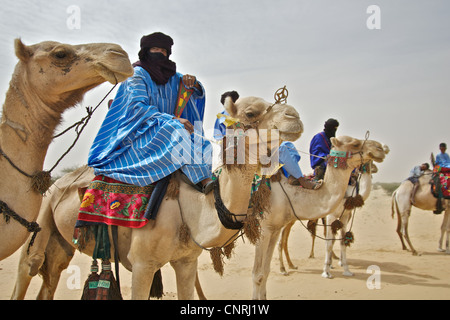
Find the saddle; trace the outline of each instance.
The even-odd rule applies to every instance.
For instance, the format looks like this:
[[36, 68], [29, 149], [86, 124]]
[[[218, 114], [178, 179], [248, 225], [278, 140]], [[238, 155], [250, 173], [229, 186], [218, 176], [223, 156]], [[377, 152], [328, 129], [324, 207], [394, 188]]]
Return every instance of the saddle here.
[[437, 198], [437, 207], [434, 213], [439, 215], [444, 209], [442, 203], [442, 199], [450, 199], [449, 178], [450, 180], [450, 168], [443, 167], [439, 166], [435, 166], [433, 170], [433, 174], [430, 181], [431, 187], [431, 191], [433, 196]]

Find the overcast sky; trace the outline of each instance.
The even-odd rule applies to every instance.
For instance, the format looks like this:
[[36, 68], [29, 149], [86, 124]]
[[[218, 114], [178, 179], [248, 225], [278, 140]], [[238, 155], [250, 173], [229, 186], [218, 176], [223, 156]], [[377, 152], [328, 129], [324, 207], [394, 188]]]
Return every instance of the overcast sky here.
[[[285, 85], [289, 91], [288, 103], [297, 109], [305, 126], [305, 132], [295, 144], [301, 152], [307, 152], [312, 136], [322, 130], [324, 121], [331, 117], [338, 119], [340, 123], [337, 135], [348, 135], [362, 139], [369, 130], [370, 138], [389, 145], [391, 152], [383, 163], [378, 165], [379, 171], [374, 177], [375, 181], [398, 182], [406, 178], [411, 167], [430, 160], [431, 151], [437, 154], [440, 141], [450, 143], [450, 1], [442, 0], [271, 0], [152, 0], [133, 1], [105, 0], [87, 1], [65, 0], [40, 1], [32, 0], [2, 0], [0, 15], [0, 94], [3, 100], [16, 60], [12, 42], [19, 37], [26, 45], [48, 40], [74, 44], [93, 42], [113, 42], [122, 46], [128, 53], [132, 62], [136, 61], [141, 36], [160, 30], [175, 39], [171, 59], [176, 62], [178, 72], [196, 75], [206, 88], [206, 111], [204, 128], [212, 132], [216, 114], [222, 111], [220, 96], [224, 91], [235, 90], [242, 96], [258, 96], [272, 102], [275, 90]], [[97, 112], [76, 147], [60, 165], [59, 169], [85, 164], [90, 146], [107, 110], [105, 103]], [[94, 106], [110, 88], [111, 84], [103, 84], [86, 95], [82, 105], [65, 113], [61, 129], [82, 117], [86, 106]], [[71, 142], [72, 137], [59, 138], [50, 147], [45, 166], [48, 170]], [[310, 173], [309, 156], [302, 154], [301, 167], [304, 173]], [[79, 25], [72, 20], [73, 6], [79, 9]], [[379, 17], [375, 11], [366, 12], [374, 4], [380, 9]]]

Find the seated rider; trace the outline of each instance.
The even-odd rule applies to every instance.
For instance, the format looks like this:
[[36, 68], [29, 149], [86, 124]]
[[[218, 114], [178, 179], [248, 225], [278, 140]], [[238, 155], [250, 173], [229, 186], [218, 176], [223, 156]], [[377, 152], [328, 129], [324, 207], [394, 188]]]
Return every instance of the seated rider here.
[[447, 168], [450, 168], [450, 156], [446, 153], [447, 147], [446, 143], [441, 143], [439, 146], [441, 153], [436, 156], [436, 165]]
[[419, 177], [423, 175], [425, 171], [429, 169], [429, 165], [428, 163], [424, 163], [419, 166], [415, 166], [410, 172], [409, 177], [406, 179], [409, 180], [413, 185], [413, 189], [411, 195], [411, 204], [415, 205], [414, 204], [414, 200], [416, 192], [419, 186]]
[[335, 119], [330, 118], [325, 122], [323, 131], [315, 135], [312, 139], [310, 143], [310, 160], [311, 166], [314, 171], [315, 175], [315, 179], [319, 180], [324, 178], [326, 167], [326, 158], [329, 154], [332, 146], [330, 138], [335, 137], [335, 135], [339, 125], [339, 122]]
[[[139, 59], [134, 65], [134, 75], [121, 84], [95, 139], [89, 152], [88, 165], [94, 168], [95, 175], [102, 175], [125, 183], [143, 187], [162, 179], [179, 169], [183, 172], [192, 183], [203, 185], [203, 192], [207, 193], [212, 190], [211, 176], [212, 170], [212, 163], [195, 163], [192, 156], [193, 152], [206, 154], [212, 150], [209, 141], [201, 139], [201, 145], [194, 150], [193, 146], [200, 143], [193, 139], [194, 124], [203, 122], [205, 103], [205, 90], [195, 76], [179, 74], [176, 70], [176, 64], [169, 59], [173, 42], [172, 38], [160, 32], [141, 37]], [[193, 92], [184, 108], [178, 108], [180, 86]], [[175, 158], [177, 152], [183, 151], [183, 159]]]
[[322, 186], [323, 180], [311, 181], [305, 178], [298, 164], [301, 158], [298, 152], [293, 143], [288, 141], [285, 141], [280, 144], [279, 151], [279, 160], [283, 165], [282, 170], [284, 174], [288, 179], [288, 183], [292, 185], [300, 185], [307, 189], [318, 189]]
[[[283, 165], [282, 170], [284, 174], [288, 179], [288, 183], [292, 185], [300, 185], [307, 189], [313, 189], [315, 190], [321, 187], [323, 180], [312, 182], [305, 178], [298, 164], [301, 158], [297, 150], [292, 142], [281, 142], [279, 149], [279, 162]], [[226, 135], [226, 128], [223, 123], [225, 119], [223, 117], [216, 120], [214, 128], [214, 138], [220, 140]], [[221, 97], [221, 103], [224, 104], [226, 96], [231, 96], [234, 102], [239, 98], [239, 94], [235, 91], [231, 91], [224, 93]], [[226, 111], [223, 111], [222, 114], [228, 115]]]

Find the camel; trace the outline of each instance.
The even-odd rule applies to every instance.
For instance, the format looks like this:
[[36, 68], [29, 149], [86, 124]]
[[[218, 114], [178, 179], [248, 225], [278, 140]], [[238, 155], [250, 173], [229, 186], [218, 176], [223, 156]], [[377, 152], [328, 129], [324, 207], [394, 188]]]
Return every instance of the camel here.
[[[333, 251], [332, 249], [336, 240], [336, 236], [332, 234], [330, 226], [337, 218], [344, 224], [340, 230], [340, 242], [341, 248], [339, 265], [344, 268], [343, 276], [353, 276], [354, 274], [349, 270], [346, 257], [345, 233], [348, 231], [347, 226], [353, 214], [353, 209], [349, 209], [344, 206], [346, 199], [356, 196], [356, 185], [352, 186], [349, 185], [344, 198], [336, 211], [325, 218], [325, 236], [326, 246], [324, 270], [323, 269], [322, 277], [327, 278], [333, 278], [330, 272], [333, 255]], [[357, 169], [360, 175], [359, 182], [359, 194], [363, 201], [367, 200], [370, 194], [372, 183], [372, 174], [377, 173], [377, 168], [371, 161]], [[283, 252], [285, 253], [287, 262], [290, 269], [298, 269], [292, 262], [289, 255], [287, 243], [290, 231], [295, 221], [293, 221], [284, 227], [278, 244], [280, 267], [280, 272], [285, 275], [288, 275], [283, 262]], [[311, 233], [313, 240], [311, 252], [313, 255], [315, 235], [315, 229]], [[313, 222], [317, 223], [318, 219]]]
[[[267, 210], [272, 214], [267, 214], [265, 219], [261, 223], [262, 234], [260, 240], [256, 246], [253, 270], [253, 299], [266, 299], [267, 295], [266, 284], [269, 276], [271, 260], [277, 240], [283, 227], [295, 220], [316, 220], [336, 211], [345, 195], [352, 170], [364, 163], [370, 161], [383, 162], [388, 149], [378, 142], [371, 140], [361, 140], [346, 136], [331, 139], [333, 146], [332, 153], [340, 156], [328, 159], [328, 165], [322, 187], [317, 190], [309, 190], [289, 185], [284, 176], [279, 183], [273, 183], [270, 199], [271, 207]], [[334, 160], [337, 161], [336, 168]]]
[[4, 259], [16, 251], [26, 240], [30, 232], [37, 232], [39, 229], [35, 222], [41, 204], [43, 191], [31, 186], [46, 175], [42, 170], [48, 146], [52, 141], [54, 132], [61, 120], [64, 111], [80, 102], [86, 92], [106, 81], [115, 84], [126, 79], [134, 73], [126, 52], [117, 44], [93, 44], [71, 45], [48, 41], [29, 46], [25, 45], [20, 39], [15, 39], [15, 53], [19, 60], [14, 70], [3, 108], [0, 126], [0, 170], [2, 174], [2, 181], [0, 185], [1, 209], [5, 219], [0, 219], [0, 260]]
[[[396, 231], [401, 241], [403, 250], [408, 250], [408, 249], [404, 241], [405, 239], [413, 255], [420, 255], [413, 246], [408, 233], [408, 225], [412, 207], [411, 200], [411, 196], [413, 188], [413, 184], [409, 180], [405, 180], [400, 185], [393, 193], [392, 198], [392, 217], [397, 213], [398, 222]], [[419, 186], [415, 194], [414, 201], [414, 206], [420, 209], [428, 211], [435, 211], [436, 209], [437, 199], [433, 196], [429, 182], [431, 181], [432, 170], [426, 170], [424, 174], [419, 179]], [[445, 232], [447, 234], [446, 249], [446, 253], [450, 254], [450, 250], [448, 241], [450, 230], [449, 216], [450, 214], [450, 200], [443, 199], [442, 204], [445, 209], [444, 218], [441, 227], [441, 236], [439, 242], [439, 251], [443, 251], [442, 244]]]
[[[162, 202], [156, 219], [147, 223], [144, 227], [137, 229], [118, 227], [119, 256], [121, 264], [128, 270], [132, 271], [132, 299], [148, 299], [155, 272], [168, 262], [176, 272], [177, 294], [179, 299], [193, 299], [197, 267], [197, 260], [203, 249], [226, 246], [238, 236], [238, 230], [226, 229], [220, 221], [215, 206], [214, 194], [210, 193], [206, 195], [197, 191], [177, 176], [179, 187], [178, 200], [167, 197]], [[62, 191], [62, 195], [53, 202], [44, 203], [38, 219], [42, 229], [28, 255], [24, 247], [20, 258], [18, 275], [12, 299], [23, 299], [31, 277], [41, 271], [44, 281], [38, 298], [52, 298], [58, 282], [61, 271], [69, 264], [73, 249], [64, 254], [64, 248], [76, 248], [71, 242], [80, 204], [77, 190], [79, 186], [86, 186], [92, 179], [92, 175], [86, 176], [82, 168], [78, 171], [55, 182], [55, 188]], [[293, 107], [286, 104], [270, 104], [260, 98], [248, 97], [239, 99], [234, 103], [230, 97], [225, 100], [225, 107], [231, 117], [240, 121], [242, 127], [254, 127], [258, 133], [264, 129], [279, 129], [279, 139], [293, 141], [299, 138], [303, 130], [303, 125], [297, 112]], [[247, 156], [245, 164], [230, 164], [222, 165], [218, 184], [223, 204], [231, 212], [238, 215], [236, 219], [240, 221], [246, 218], [250, 196], [252, 181], [259, 166], [257, 162], [249, 165]], [[180, 231], [185, 224], [188, 228], [190, 236], [187, 243], [180, 239]], [[91, 241], [82, 252], [92, 255], [94, 243]]]

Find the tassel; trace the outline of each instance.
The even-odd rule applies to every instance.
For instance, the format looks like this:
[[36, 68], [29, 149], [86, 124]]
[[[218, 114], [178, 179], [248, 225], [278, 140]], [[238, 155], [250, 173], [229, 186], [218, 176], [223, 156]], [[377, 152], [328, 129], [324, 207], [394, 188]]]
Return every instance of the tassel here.
[[235, 243], [234, 241], [232, 242], [226, 246], [224, 248], [223, 252], [226, 258], [229, 259], [231, 258], [235, 245]]
[[33, 174], [31, 178], [32, 182], [32, 189], [42, 195], [49, 189], [52, 184], [51, 177], [51, 175], [49, 171], [42, 171], [34, 174]]
[[160, 299], [163, 297], [163, 289], [162, 276], [161, 269], [158, 269], [158, 270], [154, 275], [152, 284], [150, 292], [150, 297]]
[[353, 233], [349, 231], [349, 232], [346, 233], [344, 239], [344, 244], [346, 247], [350, 247], [350, 244], [354, 242], [354, 237]]
[[344, 204], [344, 208], [347, 210], [351, 210], [358, 207], [362, 207], [364, 205], [364, 201], [361, 195], [360, 196], [359, 194], [354, 197], [351, 197], [347, 198]]
[[98, 265], [97, 260], [93, 260], [91, 267], [91, 274], [90, 274], [85, 282], [82, 295], [81, 300], [96, 300], [97, 290], [99, 278], [100, 277], [98, 273]]
[[223, 263], [222, 252], [221, 248], [217, 247], [215, 247], [210, 250], [210, 256], [212, 260], [214, 270], [221, 276], [223, 276], [224, 268]]
[[270, 206], [270, 202], [271, 188], [267, 185], [266, 180], [267, 179], [263, 178], [258, 188], [253, 194], [251, 198], [252, 207], [254, 208], [254, 212], [263, 212], [267, 210]]
[[190, 238], [189, 228], [185, 222], [182, 222], [182, 225], [180, 226], [179, 233], [179, 240], [182, 244], [187, 245]]
[[331, 225], [331, 229], [334, 236], [336, 234], [338, 230], [340, 230], [343, 226], [342, 222], [339, 220], [335, 220]]
[[174, 174], [172, 176], [166, 190], [166, 196], [170, 199], [176, 199], [178, 198], [179, 190], [179, 181]]
[[104, 260], [106, 261], [102, 261], [102, 271], [99, 278], [97, 290], [96, 300], [122, 300], [120, 289], [118, 286], [111, 269], [111, 264], [109, 260]]
[[261, 235], [261, 226], [258, 218], [256, 214], [254, 213], [250, 213], [252, 214], [247, 214], [247, 218], [244, 222], [244, 224], [243, 228], [245, 236], [247, 237], [251, 244], [256, 245], [256, 244], [259, 240]]

